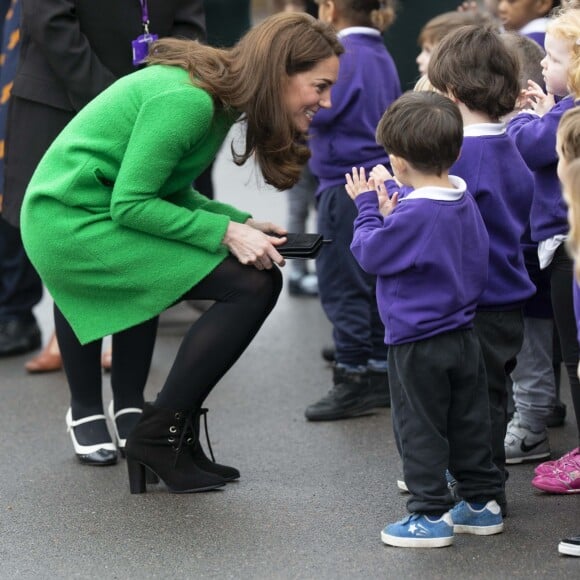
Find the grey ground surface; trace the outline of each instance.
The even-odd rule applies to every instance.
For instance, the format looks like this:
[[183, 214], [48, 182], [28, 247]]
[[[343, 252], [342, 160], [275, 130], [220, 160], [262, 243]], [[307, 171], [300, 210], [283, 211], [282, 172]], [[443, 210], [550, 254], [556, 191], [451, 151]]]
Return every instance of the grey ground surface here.
[[[535, 491], [530, 484], [533, 465], [513, 466], [508, 487], [510, 513], [504, 534], [490, 537], [458, 536], [453, 547], [434, 550], [391, 549], [380, 542], [381, 527], [405, 515], [405, 499], [396, 488], [400, 465], [391, 430], [390, 414], [387, 409], [367, 418], [311, 425], [303, 417], [304, 408], [327, 391], [332, 373], [319, 356], [320, 348], [329, 342], [330, 327], [316, 299], [290, 298], [285, 289], [275, 310], [247, 352], [210, 395], [210, 432], [217, 460], [237, 466], [243, 474], [239, 482], [206, 494], [174, 495], [153, 486], [146, 495], [129, 495], [125, 461], [107, 469], [81, 466], [75, 458], [63, 423], [69, 397], [63, 373], [28, 377], [22, 369], [27, 356], [0, 359], [1, 433], [0, 443], [0, 578], [193, 578], [272, 579], [445, 578], [580, 578], [580, 559], [557, 556], [558, 538], [580, 532], [580, 496], [548, 496]], [[251, 170], [236, 168], [223, 153], [214, 171], [218, 198], [251, 210], [255, 217], [285, 222], [285, 196], [260, 185]], [[197, 314], [187, 306], [178, 306], [163, 316], [147, 392], [152, 399], [163, 382], [182, 335]], [[551, 430], [552, 449], [557, 457], [577, 444], [573, 417], [569, 417], [564, 427]], [[49, 297], [37, 308], [46, 341], [52, 330]], [[110, 400], [109, 378], [103, 377], [105, 403]], [[563, 400], [571, 403], [566, 385]]]

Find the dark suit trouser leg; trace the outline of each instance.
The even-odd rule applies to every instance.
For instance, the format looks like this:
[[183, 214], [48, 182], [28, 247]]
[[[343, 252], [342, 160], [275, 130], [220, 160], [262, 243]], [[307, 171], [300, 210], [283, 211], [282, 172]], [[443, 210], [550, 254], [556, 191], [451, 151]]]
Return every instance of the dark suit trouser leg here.
[[0, 320], [6, 320], [17, 319], [28, 322], [34, 320], [32, 309], [42, 298], [43, 287], [40, 278], [30, 262], [25, 252], [20, 235], [20, 231], [0, 218]]

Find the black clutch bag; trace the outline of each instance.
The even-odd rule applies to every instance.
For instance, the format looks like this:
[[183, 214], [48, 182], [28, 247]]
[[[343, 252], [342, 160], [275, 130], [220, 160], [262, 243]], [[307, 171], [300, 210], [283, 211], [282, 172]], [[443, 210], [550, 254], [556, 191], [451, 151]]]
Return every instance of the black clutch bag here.
[[275, 249], [285, 258], [290, 259], [312, 259], [316, 257], [322, 248], [324, 244], [331, 240], [324, 240], [322, 234], [310, 233], [306, 233], [296, 234], [290, 233], [286, 234], [287, 242]]

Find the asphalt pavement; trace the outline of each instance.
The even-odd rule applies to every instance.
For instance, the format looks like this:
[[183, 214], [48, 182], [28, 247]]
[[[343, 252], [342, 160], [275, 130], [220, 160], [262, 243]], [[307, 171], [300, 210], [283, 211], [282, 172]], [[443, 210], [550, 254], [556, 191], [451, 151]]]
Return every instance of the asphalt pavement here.
[[[391, 548], [380, 543], [381, 528], [405, 515], [405, 498], [395, 486], [401, 470], [391, 428], [390, 411], [385, 409], [367, 417], [327, 423], [307, 423], [302, 411], [329, 389], [332, 372], [320, 356], [320, 348], [330, 342], [330, 327], [316, 298], [291, 298], [285, 288], [278, 305], [248, 350], [209, 396], [209, 428], [216, 460], [240, 468], [241, 480], [209, 493], [182, 495], [168, 494], [162, 486], [150, 487], [146, 495], [130, 495], [124, 459], [117, 466], [97, 468], [78, 464], [63, 420], [69, 403], [64, 373], [30, 376], [22, 369], [27, 356], [0, 359], [0, 459], [0, 578], [220, 579], [539, 578], [580, 578], [580, 558], [558, 556], [557, 543], [562, 536], [580, 534], [580, 496], [543, 495], [530, 485], [534, 465], [513, 466], [507, 489], [510, 512], [504, 534], [489, 537], [457, 536], [453, 547], [428, 550]], [[253, 212], [255, 217], [285, 223], [286, 196], [263, 185], [253, 168], [238, 168], [229, 160], [228, 147], [219, 155], [214, 174], [218, 198]], [[164, 380], [182, 335], [199, 314], [189, 306], [181, 305], [163, 314], [146, 396], [153, 399]], [[564, 426], [549, 432], [555, 457], [577, 445], [574, 417], [569, 417]], [[50, 297], [46, 297], [37, 309], [46, 343], [52, 330]], [[108, 375], [102, 376], [106, 404], [111, 398]], [[565, 385], [563, 397], [571, 414], [569, 390]]]

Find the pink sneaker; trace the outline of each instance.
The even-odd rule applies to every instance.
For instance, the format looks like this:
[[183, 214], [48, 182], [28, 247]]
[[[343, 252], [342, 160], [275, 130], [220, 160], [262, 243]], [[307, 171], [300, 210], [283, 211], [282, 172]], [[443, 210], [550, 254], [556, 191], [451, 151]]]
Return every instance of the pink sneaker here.
[[564, 464], [560, 470], [555, 470], [552, 474], [538, 475], [532, 481], [532, 485], [540, 490], [556, 494], [563, 494], [580, 493], [580, 460], [575, 461], [571, 459]]
[[556, 460], [547, 461], [540, 464], [534, 469], [535, 475], [551, 475], [556, 470], [561, 469], [561, 464], [566, 463], [570, 460], [580, 461], [580, 447], [577, 447], [564, 455], [560, 458]]

